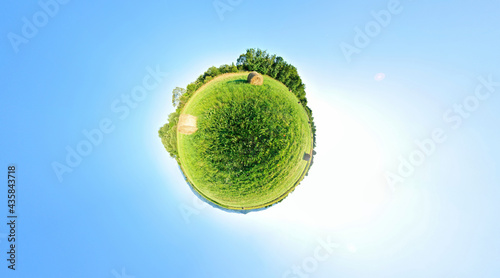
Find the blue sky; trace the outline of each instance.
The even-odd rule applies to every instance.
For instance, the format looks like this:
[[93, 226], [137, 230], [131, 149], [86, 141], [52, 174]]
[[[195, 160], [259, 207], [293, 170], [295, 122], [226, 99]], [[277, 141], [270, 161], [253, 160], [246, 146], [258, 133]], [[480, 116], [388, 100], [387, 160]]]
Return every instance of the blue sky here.
[[[16, 271], [7, 269], [8, 226], [0, 225], [0, 277], [10, 277], [340, 277], [499, 277], [500, 250], [498, 215], [500, 153], [499, 140], [500, 70], [498, 1], [286, 1], [167, 1], [86, 3], [81, 1], [52, 1], [3, 2], [0, 46], [2, 101], [0, 158], [4, 173], [12, 163], [17, 167]], [[199, 202], [184, 182], [174, 160], [170, 159], [156, 133], [172, 111], [171, 89], [186, 86], [210, 66], [232, 63], [249, 47], [258, 47], [279, 55], [297, 67], [307, 87], [308, 98], [317, 126], [317, 156], [308, 177], [285, 201], [267, 210], [243, 215], [223, 212]], [[5, 185], [0, 203], [2, 223], [7, 219], [7, 189]], [[80, 149], [87, 154], [67, 165], [68, 149]], [[85, 133], [91, 133], [96, 144], [89, 144]]]

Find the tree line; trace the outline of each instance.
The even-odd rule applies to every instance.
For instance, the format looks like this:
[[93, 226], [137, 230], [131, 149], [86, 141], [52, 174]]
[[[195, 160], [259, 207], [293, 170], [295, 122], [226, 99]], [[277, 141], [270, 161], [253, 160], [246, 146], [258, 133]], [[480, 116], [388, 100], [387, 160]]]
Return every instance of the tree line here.
[[313, 136], [313, 145], [316, 146], [316, 128], [311, 110], [307, 105], [305, 86], [297, 71], [296, 67], [286, 62], [282, 57], [275, 55], [271, 55], [265, 51], [258, 49], [247, 49], [246, 53], [240, 55], [235, 66], [234, 62], [230, 65], [225, 64], [218, 67], [212, 66], [193, 82], [187, 85], [186, 89], [177, 87], [172, 91], [172, 105], [176, 107], [176, 111], [170, 114], [168, 123], [159, 129], [159, 135], [163, 144], [171, 157], [175, 158], [178, 156], [177, 147], [177, 125], [181, 111], [192, 95], [202, 86], [210, 81], [217, 76], [228, 73], [235, 73], [245, 71], [255, 71], [273, 78], [283, 83], [297, 97], [307, 113], [312, 130]]
[[260, 49], [250, 48], [252, 49], [247, 49], [246, 53], [240, 55], [237, 61], [237, 66], [240, 71], [255, 71], [269, 76], [283, 83], [289, 90], [295, 94], [304, 108], [308, 116], [311, 125], [313, 136], [313, 144], [316, 145], [316, 127], [314, 123], [314, 118], [311, 110], [307, 105], [307, 101], [305, 89], [305, 85], [302, 81], [295, 66], [288, 63], [281, 57], [274, 54], [272, 55]]

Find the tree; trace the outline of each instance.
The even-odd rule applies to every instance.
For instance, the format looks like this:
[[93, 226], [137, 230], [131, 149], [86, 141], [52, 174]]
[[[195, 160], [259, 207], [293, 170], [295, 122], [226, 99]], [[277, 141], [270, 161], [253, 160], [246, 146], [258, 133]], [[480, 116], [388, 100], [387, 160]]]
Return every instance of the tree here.
[[274, 78], [283, 83], [298, 99], [307, 112], [310, 121], [312, 125], [313, 135], [315, 145], [315, 133], [316, 129], [313, 122], [312, 112], [307, 105], [305, 87], [298, 73], [297, 68], [292, 65], [287, 63], [283, 58], [276, 55], [271, 55], [260, 49], [247, 49], [246, 53], [240, 55], [237, 61], [237, 69], [244, 71], [256, 71], [262, 74], [266, 74], [273, 78]]
[[176, 111], [169, 115], [169, 120], [167, 124], [160, 128], [158, 133], [165, 148], [169, 153], [171, 157], [176, 158], [178, 154], [177, 149], [177, 126], [180, 112]]
[[208, 76], [214, 77], [220, 74], [220, 73], [219, 69], [214, 66], [210, 67], [204, 74], [203, 77], [204, 79]]
[[230, 71], [231, 73], [235, 73], [238, 72], [238, 68], [237, 67], [233, 62], [230, 67]]
[[174, 107], [177, 107], [180, 101], [181, 96], [185, 93], [186, 93], [186, 89], [178, 87], [176, 87], [172, 92], [172, 103]]
[[292, 65], [287, 63], [282, 57], [275, 55], [270, 55], [265, 51], [258, 49], [247, 49], [246, 53], [240, 55], [236, 64], [226, 65], [222, 65], [217, 68], [213, 66], [201, 75], [193, 82], [187, 85], [186, 89], [176, 87], [172, 93], [172, 103], [177, 110], [169, 116], [169, 122], [159, 130], [159, 134], [165, 147], [172, 157], [177, 157], [176, 132], [176, 128], [180, 112], [193, 94], [202, 86], [217, 76], [226, 73], [235, 73], [241, 71], [256, 71], [262, 74], [266, 74], [275, 79], [281, 82], [296, 96], [308, 115], [312, 130], [314, 147], [316, 144], [316, 128], [311, 110], [307, 105], [305, 86], [302, 81], [296, 68]]

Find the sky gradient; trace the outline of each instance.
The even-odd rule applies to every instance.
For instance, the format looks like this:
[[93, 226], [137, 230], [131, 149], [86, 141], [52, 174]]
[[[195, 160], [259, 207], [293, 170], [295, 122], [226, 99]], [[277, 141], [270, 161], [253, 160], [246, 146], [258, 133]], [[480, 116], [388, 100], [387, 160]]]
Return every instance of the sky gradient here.
[[[499, 141], [500, 108], [500, 25], [498, 1], [302, 1], [164, 1], [95, 3], [41, 0], [3, 3], [0, 31], [2, 101], [0, 158], [3, 171], [11, 164], [17, 165], [17, 201], [16, 271], [7, 269], [8, 226], [0, 225], [0, 277], [100, 277], [104, 278], [189, 277], [364, 277], [499, 277], [500, 248], [498, 212], [500, 153]], [[211, 66], [230, 64], [251, 46], [277, 54], [296, 67], [306, 86], [307, 95], [317, 128], [317, 155], [308, 176], [286, 200], [266, 210], [242, 215], [217, 210], [196, 199], [162, 145], [157, 133], [172, 111], [171, 92], [176, 86], [185, 87]], [[0, 218], [7, 220], [7, 185], [0, 197]], [[69, 153], [79, 148], [86, 154], [79, 159]]]

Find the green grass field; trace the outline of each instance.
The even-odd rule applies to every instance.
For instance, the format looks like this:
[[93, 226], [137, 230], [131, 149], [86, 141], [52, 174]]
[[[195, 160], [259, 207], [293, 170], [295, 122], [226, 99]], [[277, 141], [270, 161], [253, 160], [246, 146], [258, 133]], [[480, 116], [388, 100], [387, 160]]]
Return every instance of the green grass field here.
[[301, 180], [305, 171], [309, 165], [308, 161], [303, 160], [304, 153], [312, 153], [312, 135], [307, 114], [295, 95], [288, 90], [283, 84], [265, 75], [264, 84], [260, 86], [249, 85], [246, 81], [247, 73], [235, 73], [219, 76], [199, 89], [187, 102], [181, 113], [196, 116], [198, 130], [192, 135], [177, 134], [178, 159], [185, 176], [197, 192], [213, 203], [229, 209], [254, 209], [268, 206], [280, 201], [287, 196]]

